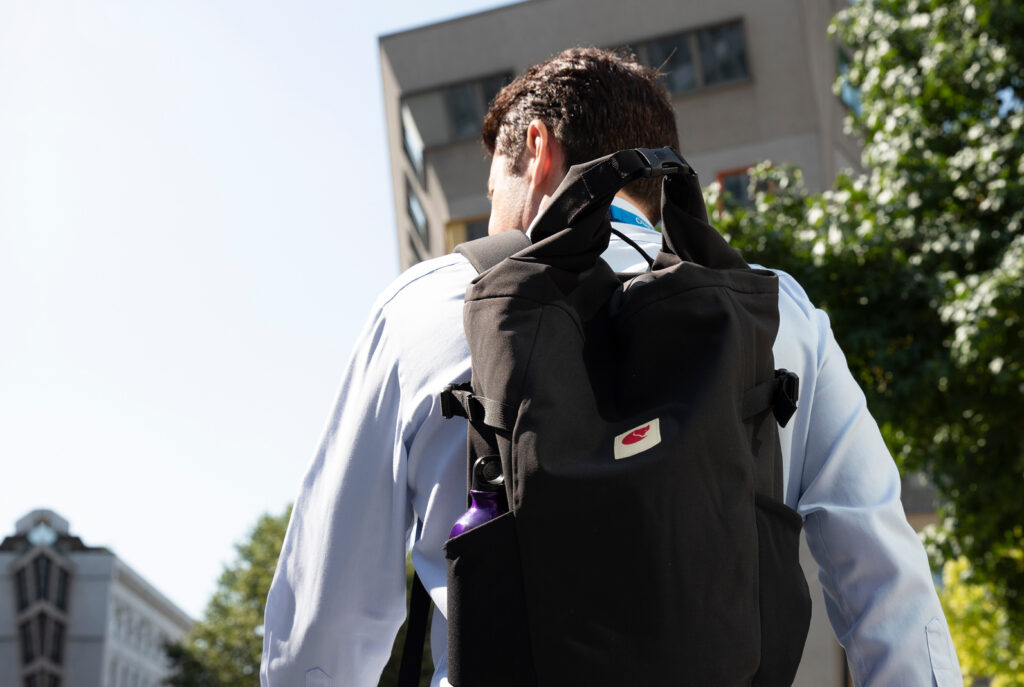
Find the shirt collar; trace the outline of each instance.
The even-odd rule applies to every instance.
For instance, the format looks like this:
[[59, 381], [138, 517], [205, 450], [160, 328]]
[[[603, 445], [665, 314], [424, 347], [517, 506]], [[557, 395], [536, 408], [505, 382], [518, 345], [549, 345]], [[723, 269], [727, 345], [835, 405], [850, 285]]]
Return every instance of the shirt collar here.
[[654, 227], [642, 211], [638, 207], [621, 197], [617, 195], [613, 200], [610, 209], [611, 220], [613, 224], [623, 224], [634, 228], [640, 227], [649, 231], [655, 231]]

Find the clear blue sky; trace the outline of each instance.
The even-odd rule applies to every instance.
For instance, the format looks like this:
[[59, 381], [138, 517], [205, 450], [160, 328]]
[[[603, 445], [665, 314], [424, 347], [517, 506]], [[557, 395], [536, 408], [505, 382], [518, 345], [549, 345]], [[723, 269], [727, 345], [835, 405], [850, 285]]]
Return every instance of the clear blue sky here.
[[281, 512], [292, 499], [318, 441], [351, 347], [376, 295], [398, 272], [379, 74], [378, 35], [503, 4], [493, 0], [367, 3], [187, 0], [62, 2], [0, 1], [0, 536], [11, 533], [17, 519], [36, 507], [57, 510], [87, 543], [108, 547], [193, 617], [200, 616], [224, 564], [262, 512]]

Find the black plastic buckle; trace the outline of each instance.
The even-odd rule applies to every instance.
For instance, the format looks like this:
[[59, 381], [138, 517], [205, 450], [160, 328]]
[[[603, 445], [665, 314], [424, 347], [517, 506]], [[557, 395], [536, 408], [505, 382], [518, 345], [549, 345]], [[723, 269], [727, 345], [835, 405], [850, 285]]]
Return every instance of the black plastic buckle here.
[[775, 375], [778, 385], [773, 404], [773, 411], [780, 426], [785, 427], [798, 407], [799, 391], [799, 378], [796, 373], [783, 369], [777, 369]]
[[453, 410], [454, 400], [452, 393], [453, 385], [449, 384], [439, 395], [441, 414], [446, 419], [450, 419], [454, 416], [452, 410]]
[[659, 149], [635, 148], [636, 152], [645, 160], [648, 166], [641, 175], [646, 178], [665, 176], [689, 169], [688, 165], [671, 147], [667, 146]]
[[458, 384], [448, 384], [439, 395], [440, 401], [440, 407], [442, 415], [445, 419], [450, 419], [455, 416], [466, 417], [466, 412], [462, 405], [455, 396], [453, 392], [456, 390], [466, 390], [469, 385], [464, 383]]

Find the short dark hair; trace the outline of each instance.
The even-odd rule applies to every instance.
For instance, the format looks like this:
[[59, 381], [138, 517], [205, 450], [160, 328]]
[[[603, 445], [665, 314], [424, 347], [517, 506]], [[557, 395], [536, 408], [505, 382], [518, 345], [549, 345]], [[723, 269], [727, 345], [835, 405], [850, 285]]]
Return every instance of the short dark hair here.
[[[526, 133], [530, 122], [536, 118], [545, 123], [565, 152], [567, 167], [628, 148], [670, 146], [679, 148], [675, 117], [668, 93], [656, 70], [638, 63], [631, 53], [588, 47], [567, 49], [548, 60], [529, 68], [497, 94], [483, 122], [482, 133], [484, 145], [491, 154], [499, 153], [508, 156], [513, 172], [519, 167], [526, 142]], [[628, 189], [656, 223], [660, 218], [661, 179], [644, 179], [632, 183]]]

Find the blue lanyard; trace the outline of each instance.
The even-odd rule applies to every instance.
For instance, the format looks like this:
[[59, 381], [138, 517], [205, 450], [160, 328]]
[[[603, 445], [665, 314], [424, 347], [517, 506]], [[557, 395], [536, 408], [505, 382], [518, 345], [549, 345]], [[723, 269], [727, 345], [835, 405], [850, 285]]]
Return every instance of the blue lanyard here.
[[655, 231], [652, 225], [647, 221], [638, 215], [615, 205], [611, 205], [609, 209], [610, 220], [614, 222], [618, 222], [642, 227], [652, 231]]

